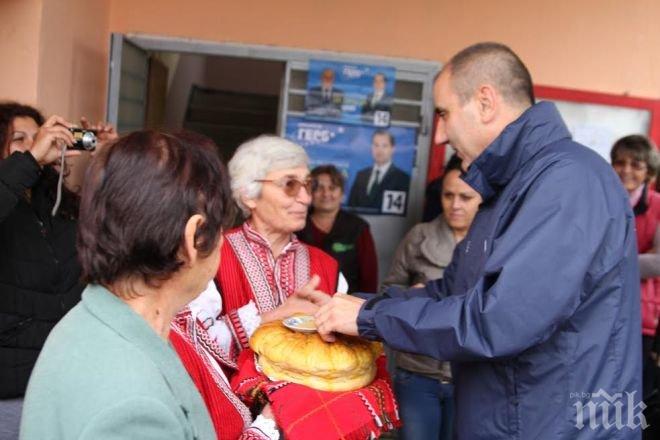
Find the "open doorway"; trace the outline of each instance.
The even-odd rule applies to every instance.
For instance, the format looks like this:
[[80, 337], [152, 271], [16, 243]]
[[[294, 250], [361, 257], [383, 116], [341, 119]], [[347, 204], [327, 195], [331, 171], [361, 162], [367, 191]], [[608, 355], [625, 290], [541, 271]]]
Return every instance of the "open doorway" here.
[[285, 62], [225, 56], [212, 56], [196, 54], [181, 54], [166, 52], [152, 52], [148, 60], [148, 74], [146, 99], [145, 126], [151, 128], [161, 128], [169, 130], [185, 129], [201, 133], [213, 139], [218, 146], [223, 160], [228, 160], [233, 154], [237, 146], [249, 139], [265, 133], [278, 133], [278, 116], [280, 98], [286, 67]]

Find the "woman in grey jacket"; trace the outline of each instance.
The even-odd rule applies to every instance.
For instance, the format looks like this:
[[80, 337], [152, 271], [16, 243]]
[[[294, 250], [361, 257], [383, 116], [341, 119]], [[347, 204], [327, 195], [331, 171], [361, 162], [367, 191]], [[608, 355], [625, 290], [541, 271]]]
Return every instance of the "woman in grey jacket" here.
[[[479, 194], [461, 180], [461, 161], [457, 156], [453, 156], [448, 163], [442, 180], [441, 203], [443, 211], [436, 219], [427, 223], [421, 223], [413, 227], [398, 246], [388, 275], [384, 281], [385, 286], [399, 285], [405, 287], [421, 285], [431, 280], [442, 278], [445, 267], [450, 263], [454, 248], [465, 236], [481, 202]], [[394, 352], [396, 366], [395, 389], [400, 406], [403, 425], [401, 432], [402, 439], [451, 439], [453, 411], [453, 387], [449, 362], [440, 361], [426, 356], [400, 352]]]

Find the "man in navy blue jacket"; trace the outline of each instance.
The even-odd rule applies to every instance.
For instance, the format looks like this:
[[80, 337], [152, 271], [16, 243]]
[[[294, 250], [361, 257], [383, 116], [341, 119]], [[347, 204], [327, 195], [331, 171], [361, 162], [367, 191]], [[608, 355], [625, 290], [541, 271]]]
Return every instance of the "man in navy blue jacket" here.
[[443, 279], [428, 283], [424, 288], [403, 291], [392, 289], [366, 300], [339, 294], [322, 307], [316, 317], [319, 333], [329, 341], [334, 331], [383, 341], [395, 349], [452, 361], [456, 371], [456, 430], [459, 439], [551, 439], [640, 438], [644, 425], [640, 392], [640, 299], [634, 221], [627, 196], [609, 165], [592, 151], [574, 142], [554, 105], [545, 101], [535, 105], [530, 74], [519, 58], [507, 47], [496, 43], [481, 43], [466, 48], [451, 59], [435, 81], [434, 96], [439, 119], [436, 142], [450, 142], [468, 167], [464, 178], [484, 200], [467, 236], [458, 246]]

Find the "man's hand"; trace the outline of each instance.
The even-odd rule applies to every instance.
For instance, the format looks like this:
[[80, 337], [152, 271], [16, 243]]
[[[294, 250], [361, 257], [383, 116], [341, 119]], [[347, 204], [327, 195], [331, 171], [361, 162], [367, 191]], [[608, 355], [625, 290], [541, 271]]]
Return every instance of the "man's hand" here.
[[[74, 139], [72, 133], [68, 130], [73, 125], [59, 116], [51, 116], [39, 129], [29, 150], [30, 153], [40, 166], [48, 165], [56, 161], [60, 158], [62, 149], [65, 144], [69, 146], [73, 145]], [[66, 156], [74, 156], [80, 153], [76, 151], [67, 151]]]
[[91, 153], [96, 155], [100, 150], [104, 149], [107, 145], [118, 138], [118, 134], [114, 126], [110, 124], [103, 122], [99, 122], [95, 125], [91, 125], [85, 117], [81, 117], [80, 122], [81, 127], [86, 130], [92, 130], [96, 132], [97, 144], [96, 150]]
[[337, 338], [331, 333], [336, 332], [356, 336], [358, 335], [357, 318], [361, 307], [365, 300], [348, 295], [342, 294], [337, 294], [315, 314], [315, 320], [318, 332], [325, 342], [334, 342]]
[[320, 279], [318, 275], [313, 275], [308, 283], [300, 289], [293, 294], [299, 298], [306, 300], [320, 307], [324, 305], [330, 301], [331, 296], [322, 291], [316, 289], [320, 283]]

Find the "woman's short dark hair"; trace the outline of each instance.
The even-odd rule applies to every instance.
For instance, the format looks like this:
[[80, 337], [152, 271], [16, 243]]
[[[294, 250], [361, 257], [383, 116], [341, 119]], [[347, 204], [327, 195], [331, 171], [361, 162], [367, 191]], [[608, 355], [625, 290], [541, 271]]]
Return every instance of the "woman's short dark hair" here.
[[634, 160], [644, 162], [647, 166], [647, 171], [648, 181], [656, 175], [659, 167], [658, 158], [658, 154], [655, 145], [646, 136], [640, 135], [628, 135], [617, 140], [611, 149], [610, 156], [612, 164], [622, 156], [629, 156]]
[[314, 182], [314, 189], [316, 189], [317, 182], [317, 178], [321, 175], [326, 174], [330, 177], [331, 182], [336, 186], [340, 187], [343, 193], [345, 186], [345, 180], [343, 174], [333, 165], [327, 164], [318, 166], [313, 169], [310, 174]]
[[182, 241], [186, 223], [192, 215], [201, 214], [205, 219], [195, 236], [195, 246], [204, 257], [216, 250], [222, 229], [231, 218], [231, 202], [227, 172], [219, 157], [215, 143], [206, 137], [188, 132], [170, 134], [156, 131], [138, 131], [122, 137], [96, 156], [87, 171], [82, 193], [77, 246], [85, 282], [107, 285], [117, 281], [140, 277], [149, 285], [156, 286], [176, 272], [183, 264], [178, 255]]

